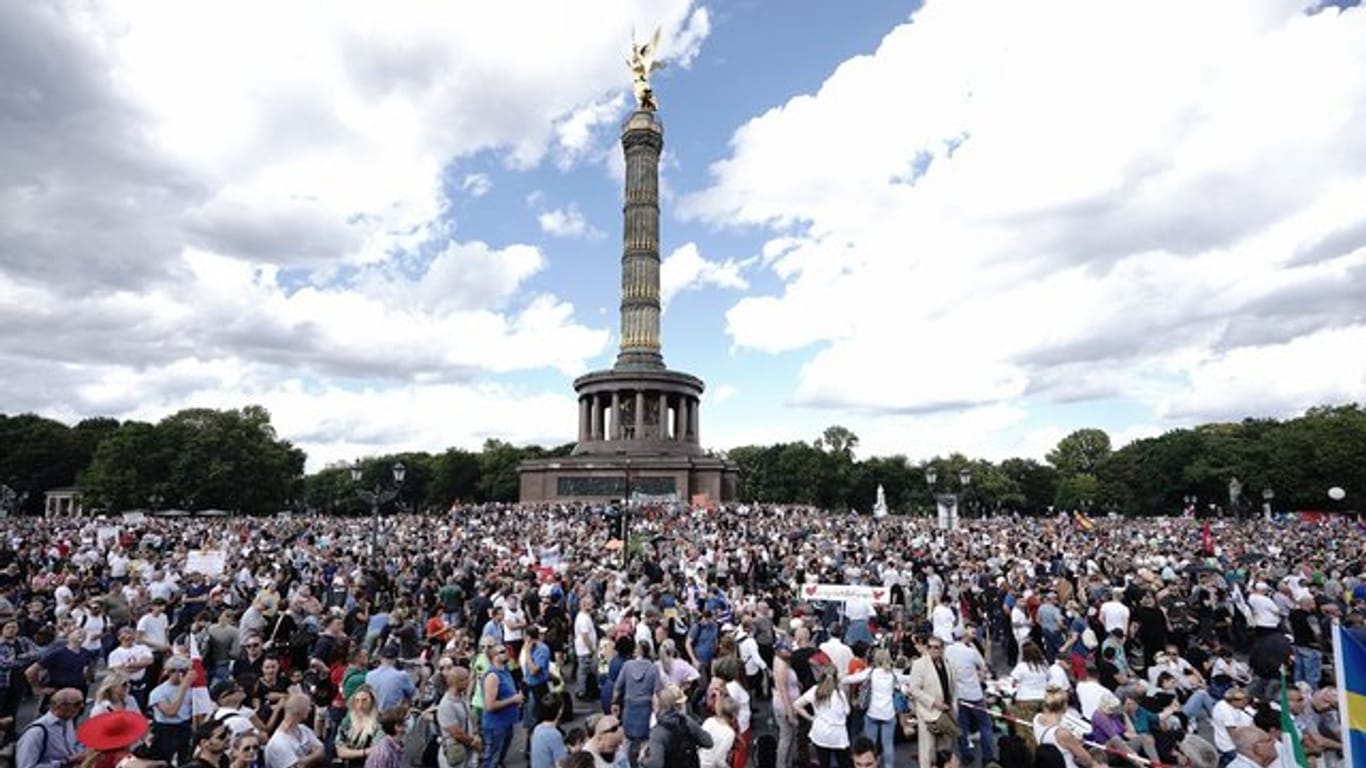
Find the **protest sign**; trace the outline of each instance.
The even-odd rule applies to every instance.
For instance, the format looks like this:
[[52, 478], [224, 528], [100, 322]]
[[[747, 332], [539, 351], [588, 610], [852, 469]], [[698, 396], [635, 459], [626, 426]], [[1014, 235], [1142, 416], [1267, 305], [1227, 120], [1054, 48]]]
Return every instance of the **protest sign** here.
[[865, 599], [880, 604], [887, 604], [890, 599], [890, 589], [883, 587], [874, 587], [855, 585], [831, 584], [809, 584], [802, 586], [800, 591], [803, 599], [814, 601], [835, 601], [842, 602], [854, 599]]
[[190, 550], [187, 554], [186, 571], [201, 573], [214, 578], [223, 575], [225, 568], [225, 552], [221, 550]]

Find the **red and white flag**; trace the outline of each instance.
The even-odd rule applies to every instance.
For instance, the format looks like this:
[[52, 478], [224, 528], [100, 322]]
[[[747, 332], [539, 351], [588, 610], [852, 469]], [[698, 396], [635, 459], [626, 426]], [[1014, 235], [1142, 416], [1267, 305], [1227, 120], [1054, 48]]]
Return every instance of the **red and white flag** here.
[[207, 675], [194, 633], [187, 633], [187, 641], [192, 670], [193, 680], [191, 686], [192, 714], [196, 716], [202, 715], [207, 716], [212, 714], [216, 707], [210, 695]]

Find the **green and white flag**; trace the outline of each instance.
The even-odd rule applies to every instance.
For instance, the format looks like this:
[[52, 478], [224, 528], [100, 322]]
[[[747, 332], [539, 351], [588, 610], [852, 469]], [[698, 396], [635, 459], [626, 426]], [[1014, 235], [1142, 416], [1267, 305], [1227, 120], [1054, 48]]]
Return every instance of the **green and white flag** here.
[[1283, 671], [1281, 677], [1280, 706], [1280, 723], [1282, 731], [1281, 747], [1280, 751], [1284, 760], [1288, 758], [1294, 761], [1290, 764], [1299, 768], [1311, 768], [1290, 710], [1287, 689], [1287, 682]]

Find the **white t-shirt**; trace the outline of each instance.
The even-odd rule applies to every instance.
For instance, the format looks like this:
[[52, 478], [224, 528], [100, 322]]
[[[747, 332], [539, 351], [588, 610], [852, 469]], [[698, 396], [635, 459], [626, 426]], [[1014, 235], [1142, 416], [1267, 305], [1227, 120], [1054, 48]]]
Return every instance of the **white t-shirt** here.
[[751, 698], [743, 685], [736, 681], [726, 683], [725, 690], [736, 705], [736, 721], [738, 729], [742, 733], [749, 731], [752, 713], [750, 703]]
[[1281, 619], [1280, 611], [1274, 600], [1264, 594], [1254, 593], [1246, 599], [1252, 614], [1252, 624], [1259, 628], [1275, 628], [1279, 626]]
[[315, 749], [323, 746], [309, 726], [297, 725], [292, 731], [281, 728], [276, 730], [267, 743], [265, 751], [265, 764], [267, 768], [290, 768]]
[[835, 667], [841, 680], [849, 674], [849, 667], [854, 658], [852, 649], [837, 638], [833, 637], [828, 639], [818, 648], [821, 652], [825, 653]]
[[725, 768], [730, 765], [728, 758], [736, 737], [735, 732], [723, 721], [713, 716], [708, 718], [703, 722], [702, 729], [712, 737], [713, 745], [709, 748], [698, 748], [699, 768]]
[[97, 615], [87, 610], [83, 609], [73, 612], [73, 616], [76, 626], [85, 633], [86, 641], [81, 645], [84, 649], [99, 652], [102, 648], [102, 636], [107, 627], [107, 621], [103, 613]]
[[1116, 629], [1120, 630], [1127, 636], [1129, 628], [1130, 609], [1117, 599], [1103, 602], [1099, 610], [1099, 614], [1107, 634]]
[[174, 584], [168, 577], [158, 581], [153, 581], [147, 586], [149, 597], [154, 600], [160, 599], [169, 603], [174, 593]]
[[1104, 695], [1111, 692], [1103, 685], [1095, 680], [1088, 679], [1077, 683], [1076, 692], [1082, 716], [1090, 720]]
[[129, 559], [116, 552], [111, 552], [108, 556], [107, 560], [110, 570], [110, 576], [113, 578], [124, 579], [127, 575]]
[[[108, 668], [113, 669], [118, 669], [128, 662], [146, 661], [150, 663], [153, 659], [153, 653], [149, 647], [135, 642], [132, 646], [126, 648], [121, 645], [111, 650], [108, 656]], [[123, 670], [132, 681], [142, 681], [146, 675], [147, 667]]]
[[1047, 680], [1048, 687], [1054, 687], [1066, 690], [1071, 690], [1072, 686], [1066, 670], [1061, 664], [1056, 662], [1048, 667]]
[[65, 610], [69, 610], [74, 597], [74, 593], [72, 589], [65, 584], [60, 584], [54, 591], [54, 596], [56, 603], [56, 610], [59, 612]]
[[574, 623], [574, 651], [577, 656], [587, 656], [596, 652], [597, 644], [597, 628], [593, 623], [591, 615], [586, 611], [581, 610], [577, 613]]
[[1027, 614], [1019, 602], [1012, 608], [1011, 615], [1012, 631], [1018, 643], [1022, 645], [1028, 640], [1031, 634], [1032, 624], [1029, 619]]
[[1038, 701], [1044, 698], [1048, 682], [1048, 671], [1046, 667], [1034, 666], [1021, 662], [1014, 668], [1010, 674], [1011, 679], [1015, 682], [1017, 688], [1015, 697], [1016, 701]]
[[745, 675], [750, 676], [756, 675], [762, 670], [768, 669], [768, 665], [760, 654], [758, 643], [753, 637], [746, 636], [739, 644], [738, 649], [739, 656], [744, 665]]
[[946, 647], [954, 643], [953, 635], [956, 617], [952, 609], [946, 603], [939, 603], [932, 609], [931, 616], [934, 635], [943, 641]]
[[169, 623], [167, 614], [163, 611], [159, 616], [150, 612], [140, 617], [137, 624], [137, 628], [147, 643], [157, 647], [166, 647], [170, 645], [167, 635]]
[[856, 598], [846, 602], [845, 609], [846, 618], [851, 621], [866, 621], [872, 618], [876, 612], [872, 602], [866, 599], [860, 598]]
[[1213, 736], [1213, 744], [1216, 750], [1223, 752], [1233, 751], [1235, 747], [1229, 732], [1233, 728], [1254, 725], [1253, 716], [1244, 711], [1238, 709], [1226, 701], [1222, 700], [1214, 705], [1211, 712], [1210, 719]]
[[812, 705], [814, 715], [809, 737], [814, 745], [827, 749], [845, 749], [850, 745], [846, 721], [850, 711], [849, 705], [842, 691], [837, 689], [824, 703], [817, 702], [815, 696], [817, 688], [813, 686], [802, 694], [794, 704], [796, 706]]
[[526, 623], [523, 611], [519, 608], [515, 609], [509, 607], [504, 609], [503, 630], [503, 638], [505, 642], [520, 641], [523, 637], [523, 631]]
[[218, 707], [211, 715], [212, 720], [226, 725], [234, 737], [254, 729], [254, 725], [251, 718], [253, 712], [247, 707], [236, 708], [224, 707]]
[[965, 701], [981, 701], [984, 697], [979, 670], [985, 666], [985, 661], [976, 647], [964, 642], [955, 642], [946, 646], [944, 651], [945, 661], [953, 671], [954, 677], [955, 699]]

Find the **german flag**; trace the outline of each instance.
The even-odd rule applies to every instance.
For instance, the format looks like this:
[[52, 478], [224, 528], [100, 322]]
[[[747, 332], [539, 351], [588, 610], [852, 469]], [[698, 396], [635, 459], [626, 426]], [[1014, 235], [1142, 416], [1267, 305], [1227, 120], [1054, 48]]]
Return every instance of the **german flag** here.
[[1093, 521], [1079, 511], [1074, 511], [1073, 515], [1074, 521], [1078, 527], [1084, 531], [1089, 532], [1093, 531], [1095, 526]]

